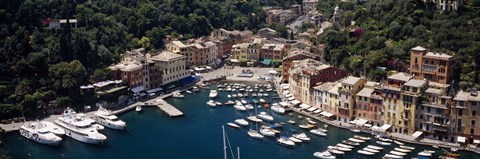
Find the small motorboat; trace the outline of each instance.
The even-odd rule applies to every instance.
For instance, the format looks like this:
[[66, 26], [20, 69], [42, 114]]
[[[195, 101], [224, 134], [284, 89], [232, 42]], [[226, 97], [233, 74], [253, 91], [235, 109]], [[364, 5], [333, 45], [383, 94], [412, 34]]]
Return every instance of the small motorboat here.
[[259, 92], [261, 92], [261, 93], [265, 91], [262, 89], [260, 89]]
[[366, 137], [358, 135], [355, 135], [354, 138], [362, 140], [371, 140], [371, 138], [370, 137]]
[[408, 146], [407, 146], [401, 145], [403, 146], [398, 146], [403, 149], [413, 150], [416, 148]]
[[249, 125], [248, 121], [247, 121], [244, 119], [236, 119], [235, 122], [236, 123], [242, 126], [248, 126]]
[[208, 102], [207, 100], [207, 105], [212, 106], [210, 107], [215, 107], [216, 105], [216, 104], [213, 100], [209, 100]]
[[334, 149], [329, 149], [328, 151], [334, 154], [341, 155], [345, 154], [345, 152]]
[[336, 157], [332, 155], [329, 151], [325, 151], [323, 152], [316, 152], [312, 155], [315, 157], [322, 159], [336, 159]]
[[295, 124], [296, 122], [292, 120], [288, 120], [287, 122], [291, 124]]
[[223, 104], [221, 102], [217, 101], [215, 102], [216, 106], [221, 106]]
[[248, 102], [244, 99], [242, 99], [241, 102], [243, 104], [248, 104]]
[[270, 89], [266, 89], [267, 93], [268, 92], [272, 91], [271, 87]]
[[260, 93], [259, 94], [258, 92], [257, 97], [262, 97], [264, 95]]
[[245, 107], [247, 110], [253, 110], [254, 108], [254, 106], [250, 104], [246, 104]]
[[418, 155], [421, 156], [430, 157], [434, 154], [428, 151], [421, 151], [423, 152], [419, 152]]
[[385, 154], [384, 158], [393, 159], [403, 159], [403, 156], [400, 156], [392, 154]]
[[304, 129], [308, 129], [308, 126], [305, 124], [301, 124], [297, 126], [301, 127], [300, 128]]
[[278, 143], [283, 146], [290, 147], [291, 147], [295, 146], [295, 142], [294, 142], [290, 140], [286, 137], [285, 136], [281, 136], [281, 137], [277, 139], [277, 143]]
[[288, 139], [296, 143], [302, 143], [302, 140], [298, 139], [294, 137], [289, 137]]
[[263, 120], [258, 118], [255, 116], [249, 116], [246, 118], [254, 122], [262, 122]]
[[328, 146], [328, 149], [335, 149], [341, 151], [345, 151], [343, 152], [347, 151], [351, 151], [353, 149], [347, 148], [336, 146]]
[[230, 122], [226, 124], [233, 128], [240, 128], [240, 126], [234, 123], [233, 123]]
[[354, 128], [350, 129], [351, 132], [356, 133], [360, 133], [361, 132], [360, 129], [357, 129]]
[[398, 145], [403, 145], [405, 144], [399, 141], [395, 140], [393, 142], [397, 144]]
[[384, 142], [392, 142], [393, 140], [388, 138], [378, 137], [377, 139]]
[[265, 112], [260, 112], [260, 114], [258, 114], [258, 117], [265, 120], [269, 121], [273, 121], [275, 119], [273, 117], [269, 115]]
[[246, 111], [246, 107], [245, 106], [236, 104], [235, 106], [234, 104], [234, 108], [239, 111]]
[[237, 95], [236, 94], [232, 94], [231, 97], [233, 98], [237, 98]]
[[377, 144], [386, 146], [390, 146], [391, 144], [392, 143], [380, 141], [376, 141]]
[[378, 146], [370, 145], [368, 145], [367, 148], [378, 150], [383, 150], [383, 148]]
[[408, 154], [400, 152], [393, 150], [388, 153], [395, 155], [404, 156]]
[[360, 145], [360, 143], [348, 141], [343, 141], [341, 142], [349, 145], [356, 146]]
[[366, 141], [354, 138], [349, 138], [348, 140], [354, 142], [359, 143], [363, 143]]
[[395, 151], [406, 153], [410, 153], [412, 150], [405, 149], [399, 148], [394, 148]]
[[136, 107], [135, 111], [138, 112], [142, 111], [142, 106], [136, 106]]
[[266, 93], [263, 93], [264, 98], [265, 97], [266, 97], [270, 96]]
[[343, 143], [339, 143], [335, 146], [346, 148], [353, 149], [354, 147], [349, 145], [341, 144]]
[[370, 152], [363, 150], [358, 150], [357, 152], [361, 154], [371, 156], [375, 154], [375, 153]]
[[362, 150], [374, 153], [378, 153], [380, 151], [372, 149], [366, 147], [362, 149]]
[[255, 139], [262, 139], [265, 137], [256, 131], [257, 130], [250, 129], [247, 133], [249, 136]]
[[223, 104], [228, 105], [234, 105], [236, 103], [230, 100], [225, 103]]
[[243, 94], [239, 93], [236, 95], [240, 98], [244, 97], [243, 96]]
[[199, 90], [199, 88], [197, 87], [193, 87], [192, 90], [194, 92], [198, 92]]
[[252, 97], [256, 97], [258, 95], [256, 93], [252, 93]]
[[302, 119], [303, 117], [304, 116], [298, 115], [297, 118]]
[[300, 133], [302, 134], [293, 134], [292, 136], [303, 141], [307, 141], [306, 142], [310, 141], [310, 138], [304, 133]]
[[227, 95], [228, 98], [232, 98], [232, 96], [231, 95]]
[[192, 94], [192, 91], [186, 90], [186, 93], [191, 94]]
[[270, 105], [267, 103], [266, 103], [262, 105], [266, 108], [270, 108]]
[[312, 129], [311, 131], [310, 129], [310, 133], [320, 136], [326, 136], [328, 135], [324, 132], [320, 130], [316, 129]]
[[266, 103], [266, 100], [262, 99], [258, 100], [262, 103]]
[[265, 136], [270, 136], [271, 137], [275, 136], [275, 132], [271, 131], [271, 128], [261, 128], [260, 131], [261, 134]]

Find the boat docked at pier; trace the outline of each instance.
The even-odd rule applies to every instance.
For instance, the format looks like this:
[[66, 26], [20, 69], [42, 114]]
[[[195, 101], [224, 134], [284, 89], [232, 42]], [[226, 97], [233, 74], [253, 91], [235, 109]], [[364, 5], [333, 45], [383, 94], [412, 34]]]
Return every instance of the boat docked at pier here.
[[281, 136], [281, 137], [277, 139], [277, 143], [278, 143], [283, 146], [290, 147], [291, 147], [295, 146], [295, 142], [294, 142], [290, 140], [286, 137], [285, 136]]
[[265, 112], [259, 112], [261, 113], [257, 116], [260, 118], [264, 120], [271, 121], [275, 120], [274, 119], [273, 117], [269, 115]]
[[66, 109], [61, 116], [56, 121], [55, 119], [55, 123], [62, 127], [65, 131], [67, 136], [72, 137], [72, 138], [85, 143], [94, 144], [102, 144], [107, 140], [106, 136], [100, 133], [93, 126], [92, 128], [92, 123], [95, 122], [91, 119], [86, 119], [83, 114], [78, 114], [73, 110], [72, 109], [67, 107]]
[[323, 159], [335, 159], [337, 158], [328, 151], [323, 151], [325, 152], [315, 152], [313, 155], [318, 158]]
[[211, 90], [209, 96], [211, 98], [216, 98], [218, 94], [219, 93], [215, 90]]
[[121, 130], [125, 128], [126, 124], [125, 122], [121, 120], [116, 116], [112, 114], [112, 112], [102, 107], [100, 107], [93, 115], [91, 118], [97, 123], [112, 129], [116, 129]]
[[180, 94], [182, 93], [177, 92], [172, 95], [174, 98], [184, 98], [184, 95]]
[[285, 109], [278, 104], [279, 103], [274, 103], [270, 108], [272, 111], [280, 114], [284, 114], [285, 113]]
[[20, 131], [19, 129], [20, 134], [26, 138], [41, 144], [44, 144], [53, 146], [57, 146], [62, 140], [62, 138], [56, 135], [51, 131], [47, 125], [41, 122], [37, 121], [33, 122], [28, 122], [21, 126]]
[[47, 121], [40, 121], [49, 131], [58, 136], [61, 137], [65, 135], [65, 130], [61, 128], [57, 125], [51, 122]]

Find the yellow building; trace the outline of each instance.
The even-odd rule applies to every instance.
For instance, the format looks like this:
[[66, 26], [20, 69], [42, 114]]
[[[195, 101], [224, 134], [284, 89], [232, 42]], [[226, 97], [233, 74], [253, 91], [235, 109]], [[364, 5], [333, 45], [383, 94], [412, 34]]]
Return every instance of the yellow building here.
[[353, 119], [354, 113], [355, 101], [355, 97], [358, 92], [362, 89], [363, 89], [364, 84], [368, 81], [365, 79], [360, 78], [356, 77], [350, 76], [340, 81], [341, 82], [341, 86], [338, 90], [339, 98], [338, 104], [339, 104], [337, 108], [338, 110], [337, 120], [344, 122], [348, 122]]
[[402, 88], [400, 95], [400, 101], [397, 108], [397, 114], [400, 114], [396, 120], [397, 122], [393, 124], [398, 130], [399, 133], [409, 134], [413, 134], [415, 131], [415, 122], [416, 108], [421, 106], [421, 96], [427, 87], [428, 81], [424, 80], [411, 79], [405, 83]]
[[480, 126], [478, 126], [477, 121], [480, 121], [480, 115], [476, 114], [480, 111], [480, 97], [476, 91], [471, 92], [467, 92], [459, 91], [455, 96], [453, 100], [452, 107], [450, 115], [452, 122], [452, 133], [451, 141], [455, 143], [454, 139], [456, 138], [457, 142], [468, 144], [472, 144], [476, 142], [480, 144]]
[[399, 113], [401, 102], [400, 93], [401, 95], [401, 89], [404, 84], [408, 81], [413, 78], [413, 77], [405, 73], [397, 73], [392, 75], [387, 78], [387, 82], [382, 84], [381, 85], [383, 89], [383, 103], [382, 101], [383, 108], [384, 124], [388, 124], [393, 126], [391, 128], [393, 132], [400, 132], [402, 127], [404, 129], [403, 122], [400, 118], [401, 117]]

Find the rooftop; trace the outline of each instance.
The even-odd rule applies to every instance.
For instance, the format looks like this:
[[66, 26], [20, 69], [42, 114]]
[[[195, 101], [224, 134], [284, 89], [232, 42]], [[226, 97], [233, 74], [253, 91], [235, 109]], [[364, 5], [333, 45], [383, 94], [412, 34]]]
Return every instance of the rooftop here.
[[162, 52], [157, 55], [152, 57], [152, 60], [159, 61], [169, 61], [180, 58], [183, 58], [184, 56], [180, 54], [176, 54], [172, 52], [163, 50]]
[[413, 51], [424, 51], [428, 50], [420, 46], [417, 46], [411, 49]]
[[442, 59], [445, 60], [453, 59], [453, 56], [443, 53], [429, 52], [425, 55], [423, 56], [426, 57], [438, 59]]
[[338, 88], [341, 87], [341, 83], [336, 83], [329, 91], [328, 89], [328, 93], [334, 94], [338, 95]]
[[354, 85], [359, 81], [360, 81], [361, 78], [356, 77], [352, 76], [348, 76], [348, 77], [342, 80], [342, 84], [353, 85]]
[[404, 84], [405, 86], [416, 87], [418, 88], [422, 86], [427, 82], [424, 80], [410, 79], [412, 80], [410, 80]]
[[435, 82], [431, 82], [431, 80], [428, 85], [431, 87], [442, 88], [447, 88], [451, 86], [448, 84], [444, 84]]
[[324, 83], [320, 85], [314, 87], [313, 89], [324, 91], [330, 90], [336, 83], [337, 82], [327, 82], [325, 83]]
[[184, 48], [188, 47], [181, 42], [181, 41], [176, 40], [171, 42], [173, 43], [173, 44], [180, 48]]
[[141, 63], [137, 61], [122, 61], [122, 62], [115, 65], [108, 67], [112, 70], [120, 70], [124, 72], [127, 72], [135, 70], [142, 69], [142, 67], [143, 67]]
[[461, 91], [459, 92], [458, 92], [454, 98], [454, 100], [461, 101], [476, 101], [480, 102], [480, 97], [479, 95], [475, 96], [472, 96], [470, 92], [467, 92]]
[[388, 77], [388, 79], [392, 80], [396, 80], [406, 82], [410, 80], [413, 77], [405, 73], [401, 72], [398, 73], [394, 74]]
[[357, 96], [367, 97], [371, 97], [371, 96], [374, 91], [374, 89], [368, 88], [363, 88], [362, 90], [357, 93]]
[[424, 92], [432, 94], [441, 95], [443, 94], [443, 91], [439, 89], [431, 88], [429, 88]]

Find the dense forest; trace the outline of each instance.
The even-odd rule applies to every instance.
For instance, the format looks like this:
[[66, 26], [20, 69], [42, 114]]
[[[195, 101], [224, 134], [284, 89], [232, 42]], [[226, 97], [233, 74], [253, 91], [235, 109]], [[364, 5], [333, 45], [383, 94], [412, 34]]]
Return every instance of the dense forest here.
[[437, 10], [433, 4], [425, 3], [419, 0], [370, 0], [362, 5], [356, 6], [352, 3], [335, 0], [319, 1], [318, 7], [319, 11], [326, 15], [332, 15], [334, 6], [338, 5], [343, 11], [341, 18], [341, 26], [327, 31], [317, 40], [325, 45], [324, 58], [331, 64], [345, 68], [351, 73], [358, 76], [365, 76], [376, 81], [384, 80], [387, 72], [381, 69], [374, 69], [379, 66], [395, 70], [401, 70], [401, 66], [409, 64], [410, 49], [419, 45], [424, 47], [431, 51], [447, 53], [454, 56], [456, 61], [456, 80], [455, 85], [464, 89], [480, 82], [480, 0], [472, 0], [455, 12]]
[[[13, 1], [0, 1], [0, 62], [0, 112], [0, 119], [18, 116], [23, 112], [26, 117], [35, 117], [39, 108], [51, 107], [80, 106], [86, 102], [91, 102], [91, 95], [85, 95], [79, 89], [80, 85], [107, 79], [110, 72], [104, 68], [119, 60], [119, 55], [129, 49], [143, 47], [151, 50], [163, 48], [163, 38], [168, 35], [183, 39], [208, 35], [215, 28], [235, 29], [242, 30], [247, 29], [256, 30], [265, 26], [264, 21], [266, 15], [257, 1], [227, 0], [159, 0], [155, 1], [143, 0], [97, 0], [93, 1], [81, 0], [23, 0]], [[71, 28], [68, 24], [61, 28], [47, 28], [46, 19], [78, 19], [78, 28]], [[293, 3], [293, 1], [278, 1], [282, 4]]]

